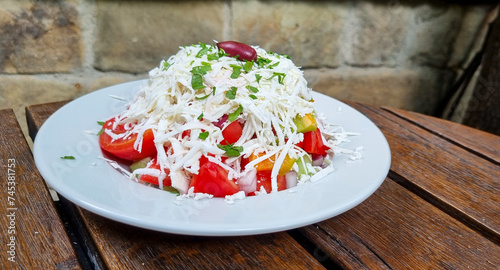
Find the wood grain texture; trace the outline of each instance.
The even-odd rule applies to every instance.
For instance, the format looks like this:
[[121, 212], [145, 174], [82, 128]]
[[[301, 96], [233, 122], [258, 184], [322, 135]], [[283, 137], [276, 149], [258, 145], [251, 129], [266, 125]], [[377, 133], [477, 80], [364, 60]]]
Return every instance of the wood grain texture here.
[[[0, 118], [3, 122], [0, 126], [0, 151], [1, 155], [0, 162], [2, 170], [0, 185], [2, 201], [0, 209], [0, 223], [2, 227], [2, 238], [0, 264], [0, 269], [80, 269], [74, 250], [56, 211], [53, 202], [41, 176], [37, 170], [28, 145], [12, 110], [0, 110]], [[15, 262], [8, 261], [7, 251], [11, 250], [11, 246], [6, 246], [10, 241], [10, 237], [15, 237]], [[15, 182], [15, 188], [14, 193], [8, 193], [8, 173], [9, 164], [14, 164], [10, 175]], [[15, 230], [15, 234], [8, 232], [9, 227]], [[12, 201], [8, 197], [14, 198]]]
[[[389, 142], [393, 159], [391, 169], [397, 181], [444, 211], [466, 222], [471, 226], [490, 236], [495, 243], [500, 243], [500, 206], [499, 202], [500, 186], [500, 165], [476, 155], [474, 152], [452, 143], [453, 139], [445, 139], [415, 125], [410, 124], [406, 120], [386, 111], [367, 106], [355, 105], [356, 109], [364, 113], [376, 123], [382, 131]], [[427, 121], [433, 121], [432, 117]]]
[[479, 156], [490, 160], [497, 164], [500, 164], [500, 137], [487, 132], [478, 130], [470, 127], [438, 118], [428, 116], [417, 113], [391, 108], [383, 108], [388, 111], [389, 111], [410, 122], [429, 131], [435, 135], [451, 141], [456, 144], [461, 146], [466, 149], [473, 152]]
[[310, 239], [317, 244], [318, 248], [327, 254], [345, 269], [496, 269], [500, 264], [500, 247], [463, 224], [422, 199], [390, 179], [386, 179], [380, 188], [370, 197], [358, 206], [343, 214], [313, 226], [309, 226], [299, 229]]
[[[426, 129], [393, 112], [355, 103], [349, 104], [366, 115], [378, 125], [388, 140], [391, 148], [392, 164], [389, 177], [373, 195], [360, 205], [341, 215], [315, 225], [301, 228], [302, 232], [336, 263], [347, 269], [498, 269], [500, 262], [500, 247], [498, 242], [499, 202], [499, 165], [493, 160], [475, 154], [477, 150], [470, 150], [462, 143], [457, 143], [452, 132], [448, 133], [450, 138], [433, 131], [434, 127], [443, 124], [442, 129], [447, 129], [448, 123], [442, 123], [426, 116], [419, 116], [430, 128]], [[465, 129], [473, 136], [476, 130]], [[495, 146], [495, 136], [492, 141]]]
[[176, 235], [151, 231], [122, 224], [88, 212], [84, 209], [80, 209], [82, 216], [100, 251], [110, 269], [245, 269], [324, 269], [321, 264], [317, 261], [300, 246], [286, 233], [277, 233], [254, 236], [234, 237], [205, 237]]
[[27, 106], [25, 109], [28, 127], [29, 133], [30, 138], [34, 139], [38, 130], [46, 119], [48, 119], [55, 111], [69, 102], [70, 101], [58, 101], [60, 102], [55, 102], [36, 105]]
[[[288, 234], [284, 232], [264, 235], [243, 237], [193, 237], [154, 232], [122, 224], [94, 214], [76, 206], [79, 218], [75, 227], [86, 228], [91, 238], [85, 241], [94, 243], [99, 253], [90, 255], [101, 257], [107, 268], [112, 269], [250, 269], [260, 268], [265, 269], [325, 269], [321, 264]], [[30, 134], [35, 134], [47, 118], [65, 103], [64, 102], [32, 106], [25, 109], [30, 129]]]
[[[499, 228], [500, 224], [498, 197], [500, 193], [500, 166], [495, 155], [498, 150], [497, 137], [435, 118], [386, 108], [382, 109], [356, 103], [349, 104], [366, 115], [376, 123], [387, 138], [391, 148], [392, 164], [389, 176], [379, 189], [363, 203], [341, 215], [317, 224], [298, 229], [313, 244], [314, 250], [310, 254], [286, 232], [246, 237], [193, 237], [159, 233], [133, 227], [109, 220], [77, 207], [76, 214], [80, 226], [88, 231], [89, 239], [98, 249], [97, 255], [111, 269], [191, 269], [195, 268], [246, 269], [260, 268], [283, 269], [322, 269], [321, 262], [330, 260], [347, 269], [483, 269], [497, 269], [500, 264]], [[45, 119], [64, 103], [27, 107], [27, 116], [31, 128], [38, 129]], [[472, 138], [485, 138], [482, 143], [477, 143]]]

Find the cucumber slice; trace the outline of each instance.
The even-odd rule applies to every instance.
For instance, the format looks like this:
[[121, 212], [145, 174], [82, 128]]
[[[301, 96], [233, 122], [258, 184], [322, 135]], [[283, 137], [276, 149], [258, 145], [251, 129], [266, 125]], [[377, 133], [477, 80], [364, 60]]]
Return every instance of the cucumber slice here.
[[136, 169], [145, 168], [147, 167], [147, 165], [151, 159], [152, 158], [148, 157], [143, 159], [142, 159], [133, 163], [130, 165], [130, 169], [132, 172], [136, 170]]
[[308, 154], [306, 154], [300, 158], [296, 160], [298, 167], [298, 173], [299, 177], [302, 175], [307, 175], [311, 176], [313, 173], [307, 168], [310, 168], [312, 165], [312, 157]]

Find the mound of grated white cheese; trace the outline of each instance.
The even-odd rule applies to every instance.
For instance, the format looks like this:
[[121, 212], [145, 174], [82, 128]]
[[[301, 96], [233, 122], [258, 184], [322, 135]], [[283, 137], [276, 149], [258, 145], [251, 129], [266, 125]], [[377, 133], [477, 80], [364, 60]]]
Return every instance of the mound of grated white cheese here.
[[[135, 148], [140, 151], [144, 130], [153, 129], [158, 161], [161, 169], [169, 169], [172, 186], [182, 194], [188, 193], [191, 176], [198, 173], [200, 156], [204, 155], [228, 171], [230, 179], [237, 179], [244, 175], [258, 163], [273, 156], [276, 161], [271, 175], [272, 183], [272, 191], [277, 191], [277, 175], [286, 155], [297, 160], [306, 154], [303, 150], [295, 145], [303, 140], [303, 133], [296, 133], [297, 128], [293, 120], [297, 115], [314, 114], [318, 120], [318, 125], [324, 133], [324, 144], [332, 148], [338, 143], [335, 139], [335, 133], [328, 130], [330, 126], [322, 124], [321, 117], [315, 114], [312, 100], [312, 90], [308, 87], [302, 71], [286, 56], [268, 52], [256, 46], [252, 46], [257, 52], [258, 60], [254, 62], [245, 62], [232, 57], [222, 55], [216, 46], [200, 44], [180, 48], [179, 52], [150, 71], [148, 84], [142, 88], [121, 114], [116, 117], [115, 124], [131, 123], [129, 133], [111, 136], [125, 137], [138, 132]], [[246, 170], [242, 169], [241, 158], [231, 157], [223, 161], [224, 150], [218, 147], [223, 139], [222, 131], [231, 121], [226, 121], [223, 127], [214, 124], [227, 115], [244, 124], [242, 136], [233, 146], [240, 147], [240, 157], [248, 157], [252, 154], [260, 153], [259, 157], [245, 166]], [[208, 136], [204, 138], [199, 134], [208, 132]], [[329, 158], [333, 158], [333, 151], [329, 151]], [[190, 135], [186, 136], [188, 130]]]

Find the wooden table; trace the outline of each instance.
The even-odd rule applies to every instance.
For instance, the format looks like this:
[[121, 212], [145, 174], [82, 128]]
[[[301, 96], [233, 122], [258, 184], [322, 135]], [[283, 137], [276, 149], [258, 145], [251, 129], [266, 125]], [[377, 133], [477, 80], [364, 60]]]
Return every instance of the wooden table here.
[[[58, 202], [52, 202], [43, 180], [37, 171], [32, 156], [12, 110], [1, 110], [0, 146], [2, 170], [0, 221], [2, 225], [1, 269], [250, 269], [500, 269], [500, 137], [454, 123], [411, 112], [352, 103], [353, 107], [365, 114], [382, 130], [390, 145], [392, 153], [392, 166], [387, 178], [378, 190], [363, 203], [341, 215], [319, 223], [289, 231], [255, 236], [233, 237], [200, 237], [175, 235], [145, 230], [118, 223], [96, 215], [74, 205], [63, 198]], [[36, 132], [45, 120], [65, 102], [28, 106], [26, 110], [31, 138], [36, 136]], [[15, 193], [8, 194], [9, 178], [15, 183]], [[15, 226], [15, 233], [7, 233], [9, 225]], [[6, 197], [11, 197], [16, 201], [10, 206]], [[10, 261], [9, 251], [14, 251], [14, 262]]]

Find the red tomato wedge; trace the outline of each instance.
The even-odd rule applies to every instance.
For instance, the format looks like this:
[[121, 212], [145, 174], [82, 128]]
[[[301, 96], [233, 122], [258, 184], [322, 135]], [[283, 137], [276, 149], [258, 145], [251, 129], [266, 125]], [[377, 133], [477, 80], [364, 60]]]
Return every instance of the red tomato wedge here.
[[[272, 192], [272, 190], [271, 171], [257, 171], [257, 187], [256, 191], [260, 191], [262, 186], [266, 191], [268, 193]], [[278, 191], [285, 190], [286, 188], [286, 180], [285, 175], [278, 175], [277, 179], [277, 183]], [[256, 195], [253, 192], [248, 194], [249, 196]]]
[[227, 127], [222, 130], [222, 134], [224, 139], [221, 143], [223, 145], [234, 144], [241, 137], [243, 129], [242, 125], [237, 121], [232, 121]]
[[190, 187], [194, 187], [194, 193], [205, 193], [214, 195], [214, 197], [224, 197], [227, 195], [232, 195], [236, 193], [240, 190], [237, 184], [233, 181], [228, 179], [228, 172], [223, 168], [217, 164], [209, 161], [206, 157], [202, 157], [200, 161], [200, 168], [198, 174], [193, 176], [191, 180]]
[[[159, 185], [159, 178], [155, 176], [146, 174], [144, 174], [139, 177], [140, 182], [141, 181], [142, 181], [150, 183], [155, 185]], [[156, 157], [149, 162], [147, 167], [145, 168], [150, 168], [160, 170], [161, 168], [159, 164], [157, 162]], [[171, 180], [169, 176], [169, 170], [165, 168], [164, 172], [165, 172], [167, 176], [163, 179], [162, 184], [164, 186], [171, 186]]]
[[319, 128], [314, 131], [311, 131], [304, 133], [304, 138], [302, 146], [302, 149], [308, 153], [311, 154], [326, 155], [326, 151], [330, 148], [323, 144], [323, 142], [321, 132]]
[[[156, 148], [154, 142], [154, 135], [151, 129], [149, 129], [144, 132], [143, 136], [143, 140], [141, 152], [140, 152], [134, 148], [134, 144], [137, 139], [137, 134], [133, 134], [124, 138], [113, 140], [112, 137], [105, 132], [102, 132], [99, 138], [99, 143], [101, 148], [105, 151], [119, 158], [132, 161], [137, 161], [147, 157], [156, 156]], [[117, 127], [113, 129], [113, 125], [116, 119], [112, 118], [104, 122], [103, 128], [106, 129], [111, 130], [112, 133], [117, 134], [122, 134], [126, 132], [126, 130], [123, 124], [117, 125]]]

